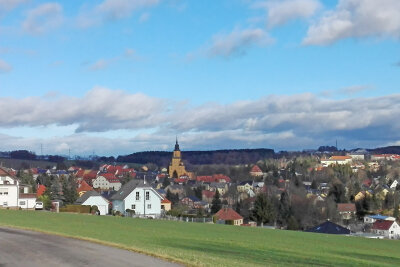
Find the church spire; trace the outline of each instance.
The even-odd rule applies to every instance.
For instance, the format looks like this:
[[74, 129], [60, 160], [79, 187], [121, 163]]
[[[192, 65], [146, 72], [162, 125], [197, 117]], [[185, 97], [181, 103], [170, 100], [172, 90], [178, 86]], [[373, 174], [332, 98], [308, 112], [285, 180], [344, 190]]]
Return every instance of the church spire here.
[[179, 151], [180, 150], [177, 137], [176, 135], [176, 142], [175, 147], [175, 151]]

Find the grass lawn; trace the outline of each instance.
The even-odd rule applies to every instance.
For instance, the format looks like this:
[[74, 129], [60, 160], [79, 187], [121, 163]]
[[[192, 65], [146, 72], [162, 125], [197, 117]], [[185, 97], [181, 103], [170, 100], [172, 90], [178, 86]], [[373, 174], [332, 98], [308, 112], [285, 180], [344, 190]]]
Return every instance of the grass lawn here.
[[271, 230], [246, 227], [165, 221], [136, 219], [119, 217], [85, 215], [62, 213], [58, 214], [46, 212], [0, 210], [0, 225], [36, 230], [95, 241], [116, 246], [178, 262], [191, 266], [322, 266], [400, 266], [400, 241], [367, 239], [363, 238], [316, 234], [291, 231]]

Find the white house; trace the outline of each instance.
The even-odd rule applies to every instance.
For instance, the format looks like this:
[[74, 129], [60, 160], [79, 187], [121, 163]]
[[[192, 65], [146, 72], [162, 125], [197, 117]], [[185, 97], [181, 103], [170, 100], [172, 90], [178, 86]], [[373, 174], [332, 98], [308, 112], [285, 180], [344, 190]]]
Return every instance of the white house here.
[[321, 163], [323, 167], [327, 167], [331, 165], [340, 165], [351, 164], [352, 162], [352, 157], [348, 156], [333, 156], [328, 159], [323, 159], [322, 158]]
[[386, 220], [382, 221], [383, 220], [377, 220], [373, 225], [371, 229], [374, 234], [377, 234], [389, 239], [400, 239], [400, 228], [396, 221], [390, 221]]
[[135, 216], [142, 217], [151, 217], [155, 218], [161, 216], [161, 202], [163, 199], [161, 195], [155, 190], [150, 186], [146, 184], [139, 180], [132, 180], [126, 184], [117, 192], [111, 197], [112, 202], [114, 211], [118, 211], [126, 215], [129, 209]]
[[19, 191], [19, 184], [18, 180], [14, 178], [4, 170], [5, 169], [0, 168], [0, 206], [4, 208], [11, 207], [9, 208], [14, 208], [18, 207]]
[[23, 209], [35, 209], [36, 199], [36, 194], [34, 193], [20, 193], [19, 195], [18, 206]]
[[395, 189], [396, 188], [398, 184], [398, 180], [394, 180], [390, 187], [390, 188]]
[[28, 194], [29, 188], [28, 186], [21, 185], [19, 181], [15, 177], [9, 173], [3, 168], [0, 168], [0, 207], [5, 208], [16, 208], [20, 207], [24, 209], [33, 209], [35, 205], [36, 201], [36, 194]]
[[109, 201], [99, 194], [98, 192], [94, 191], [87, 191], [86, 193], [82, 195], [78, 200], [77, 198], [76, 204], [80, 205], [84, 205], [97, 206], [100, 213], [100, 215], [105, 215], [109, 214]]
[[115, 177], [115, 175], [114, 174], [106, 173], [104, 174], [98, 175], [96, 179], [93, 179], [92, 184], [93, 184], [93, 188], [98, 188], [104, 190], [113, 190], [118, 191], [121, 187], [121, 183], [119, 179]]

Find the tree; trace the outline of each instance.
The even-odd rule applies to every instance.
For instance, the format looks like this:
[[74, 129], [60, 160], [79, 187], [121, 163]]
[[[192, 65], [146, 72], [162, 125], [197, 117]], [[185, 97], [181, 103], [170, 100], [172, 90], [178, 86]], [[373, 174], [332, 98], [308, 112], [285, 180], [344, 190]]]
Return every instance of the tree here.
[[346, 202], [346, 198], [345, 194], [346, 194], [345, 188], [342, 183], [338, 180], [335, 180], [332, 185], [329, 191], [328, 196], [332, 196], [333, 198], [336, 203], [344, 203]]
[[278, 208], [278, 219], [277, 217], [278, 222], [281, 226], [286, 225], [291, 214], [290, 205], [289, 196], [286, 191], [285, 191], [281, 193], [281, 195]]
[[222, 203], [220, 199], [220, 195], [218, 190], [216, 190], [216, 192], [212, 201], [211, 212], [213, 214], [217, 213], [222, 207]]
[[78, 194], [76, 190], [76, 184], [74, 180], [70, 177], [69, 180], [65, 179], [63, 180], [62, 184], [63, 194], [65, 201], [66, 204], [72, 204], [77, 200], [78, 196]]
[[254, 207], [252, 211], [252, 217], [256, 220], [259, 225], [260, 223], [262, 227], [264, 223], [272, 222], [275, 218], [275, 212], [272, 204], [269, 200], [267, 195], [265, 194], [258, 194], [254, 203]]
[[168, 177], [165, 177], [163, 180], [162, 186], [164, 187], [162, 188], [165, 188], [170, 185], [170, 182]]

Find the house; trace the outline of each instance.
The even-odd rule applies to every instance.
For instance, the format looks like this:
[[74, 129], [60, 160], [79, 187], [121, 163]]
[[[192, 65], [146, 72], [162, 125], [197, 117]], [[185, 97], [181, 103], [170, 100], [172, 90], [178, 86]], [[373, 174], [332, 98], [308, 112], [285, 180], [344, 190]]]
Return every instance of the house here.
[[213, 191], [219, 190], [218, 191], [221, 196], [225, 194], [226, 193], [228, 189], [228, 185], [226, 183], [222, 183], [212, 182], [210, 185], [210, 189]]
[[109, 214], [109, 201], [99, 194], [98, 192], [94, 191], [87, 191], [87, 192], [83, 194], [80, 198], [77, 199], [75, 203], [78, 205], [84, 205], [97, 206], [100, 213], [100, 215], [105, 215]]
[[[35, 204], [36, 200], [36, 195], [28, 194], [29, 188], [28, 186], [21, 185], [15, 176], [11, 175], [8, 171], [3, 168], [0, 168], [0, 207], [7, 208], [28, 208]], [[20, 201], [20, 197], [22, 197], [21, 203]], [[20, 194], [20, 192], [21, 191], [24, 193]]]
[[384, 160], [393, 161], [400, 160], [400, 155], [396, 154], [374, 154], [376, 155], [371, 155], [371, 160], [374, 161], [380, 161]]
[[353, 218], [356, 213], [356, 207], [354, 203], [338, 203], [337, 205], [337, 209], [343, 221], [344, 220], [349, 220]]
[[366, 197], [372, 197], [372, 193], [369, 191], [360, 191], [360, 192], [356, 194], [354, 198], [356, 202], [359, 201], [363, 200]]
[[328, 221], [325, 222], [312, 228], [311, 228], [305, 231], [306, 232], [318, 233], [329, 234], [333, 234], [348, 235], [350, 234], [350, 230], [332, 222]]
[[363, 161], [365, 159], [365, 155], [361, 153], [350, 153], [346, 155], [350, 157], [354, 160], [356, 160]]
[[332, 156], [328, 159], [321, 159], [321, 163], [323, 167], [327, 167], [333, 165], [341, 165], [350, 164], [352, 161], [352, 157], [348, 156]]
[[188, 206], [191, 208], [194, 208], [196, 202], [200, 202], [201, 200], [194, 196], [187, 196], [189, 197], [185, 197], [180, 200], [181, 204]]
[[367, 224], [372, 224], [379, 220], [387, 220], [394, 221], [395, 219], [394, 217], [379, 215], [381, 214], [376, 214], [378, 215], [368, 215], [364, 217], [364, 223]]
[[263, 172], [262, 171], [259, 167], [260, 166], [254, 165], [250, 171], [250, 175], [255, 177], [259, 177], [263, 176]]
[[172, 210], [171, 209], [172, 202], [165, 198], [161, 201], [161, 210], [166, 211]]
[[390, 187], [392, 189], [396, 189], [397, 185], [399, 184], [398, 180], [394, 180]]
[[400, 228], [396, 221], [380, 220], [379, 220], [375, 222], [374, 223], [371, 229], [372, 233], [377, 234], [389, 239], [400, 239]]
[[113, 211], [118, 211], [126, 215], [128, 211], [135, 214], [135, 216], [144, 217], [150, 217], [155, 218], [161, 216], [161, 206], [162, 196], [158, 194], [158, 192], [149, 185], [140, 180], [135, 179], [130, 181], [120, 188], [111, 198], [113, 206]]
[[202, 190], [202, 200], [206, 202], [211, 203], [216, 193], [215, 191], [206, 190]]
[[78, 185], [77, 192], [80, 198], [82, 196], [87, 192], [90, 191], [93, 191], [93, 188], [89, 185], [88, 185], [86, 181], [82, 180], [83, 181], [78, 181]]
[[36, 199], [36, 194], [34, 193], [20, 193], [19, 195], [18, 206], [22, 209], [35, 209]]
[[240, 182], [237, 186], [237, 191], [240, 192], [246, 192], [251, 189], [253, 189], [253, 184], [252, 186], [253, 182], [251, 181], [242, 181], [244, 182]]
[[113, 174], [109, 173], [102, 173], [101, 175], [97, 176], [97, 178], [93, 180], [93, 188], [97, 188], [103, 190], [113, 190], [118, 191], [121, 187], [121, 183], [119, 179]]
[[215, 215], [216, 216], [218, 220], [231, 221], [233, 221], [233, 225], [234, 225], [238, 226], [243, 224], [243, 217], [231, 208], [223, 208], [219, 210]]

